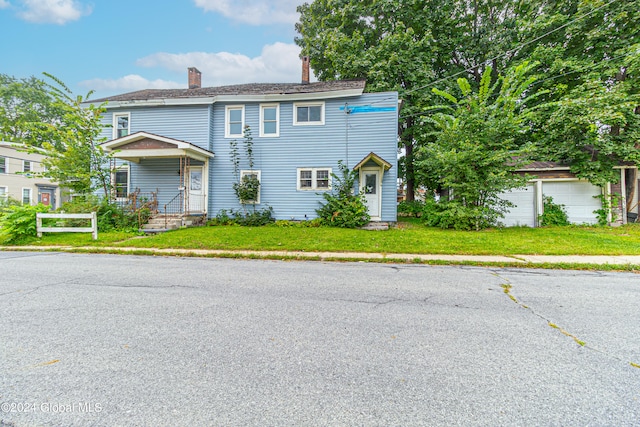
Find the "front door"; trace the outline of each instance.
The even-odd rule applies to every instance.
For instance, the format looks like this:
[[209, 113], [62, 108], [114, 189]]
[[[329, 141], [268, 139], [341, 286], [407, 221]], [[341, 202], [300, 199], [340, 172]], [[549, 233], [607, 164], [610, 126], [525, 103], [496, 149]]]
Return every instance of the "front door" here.
[[381, 220], [381, 212], [380, 207], [381, 203], [380, 175], [380, 170], [361, 170], [361, 190], [364, 195], [366, 205], [367, 205], [369, 214], [372, 220]]
[[205, 203], [204, 200], [204, 196], [203, 167], [201, 166], [192, 166], [188, 168], [187, 179], [187, 187], [188, 191], [185, 195], [185, 204], [189, 212], [204, 212]]

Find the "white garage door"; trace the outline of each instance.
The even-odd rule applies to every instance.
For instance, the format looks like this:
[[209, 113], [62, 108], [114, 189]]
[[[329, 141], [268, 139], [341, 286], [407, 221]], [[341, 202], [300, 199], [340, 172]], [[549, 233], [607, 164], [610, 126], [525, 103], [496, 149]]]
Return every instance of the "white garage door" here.
[[593, 197], [601, 195], [601, 189], [588, 182], [582, 181], [563, 181], [559, 182], [543, 182], [543, 195], [552, 197], [555, 204], [564, 204], [570, 223], [581, 224], [586, 223], [593, 224], [597, 223], [597, 218], [593, 211], [601, 208], [601, 204], [600, 199]]
[[535, 227], [535, 193], [533, 184], [522, 188], [513, 190], [502, 194], [500, 198], [509, 201], [515, 205], [515, 206], [509, 209], [509, 211], [501, 221], [506, 226], [524, 226]]

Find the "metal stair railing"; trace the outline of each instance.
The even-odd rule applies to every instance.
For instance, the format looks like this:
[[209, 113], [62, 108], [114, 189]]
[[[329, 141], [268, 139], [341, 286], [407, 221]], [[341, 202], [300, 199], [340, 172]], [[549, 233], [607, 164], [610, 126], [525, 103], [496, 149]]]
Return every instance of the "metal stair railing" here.
[[183, 213], [183, 208], [184, 202], [183, 191], [180, 189], [179, 193], [174, 196], [169, 202], [164, 205], [164, 214], [165, 230], [167, 227], [168, 215], [170, 214]]

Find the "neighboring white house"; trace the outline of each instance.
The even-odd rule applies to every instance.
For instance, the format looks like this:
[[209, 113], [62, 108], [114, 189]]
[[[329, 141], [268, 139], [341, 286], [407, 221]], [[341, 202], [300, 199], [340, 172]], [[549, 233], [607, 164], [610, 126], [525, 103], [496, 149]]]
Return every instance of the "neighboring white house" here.
[[33, 204], [41, 203], [49, 206], [53, 209], [59, 207], [61, 200], [61, 191], [59, 185], [49, 179], [35, 176], [40, 172], [45, 171], [42, 162], [44, 155], [20, 151], [19, 145], [0, 141], [0, 198], [5, 199], [9, 197], [18, 200], [25, 204]]

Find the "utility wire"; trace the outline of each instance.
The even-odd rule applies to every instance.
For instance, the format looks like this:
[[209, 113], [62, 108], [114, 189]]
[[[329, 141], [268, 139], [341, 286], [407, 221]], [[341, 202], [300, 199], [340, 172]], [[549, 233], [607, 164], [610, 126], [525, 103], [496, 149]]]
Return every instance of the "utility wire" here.
[[403, 95], [405, 95], [430, 87], [447, 80], [469, 72], [483, 64], [488, 63], [514, 52], [528, 45], [536, 42], [551, 34], [576, 22], [617, 1], [618, 0], [611, 0], [611, 1], [592, 10], [538, 37], [527, 42], [521, 44], [512, 49], [498, 55], [450, 76], [444, 77], [428, 84], [403, 92]]

